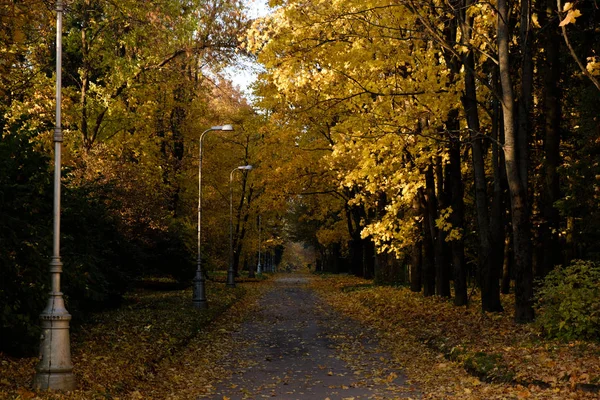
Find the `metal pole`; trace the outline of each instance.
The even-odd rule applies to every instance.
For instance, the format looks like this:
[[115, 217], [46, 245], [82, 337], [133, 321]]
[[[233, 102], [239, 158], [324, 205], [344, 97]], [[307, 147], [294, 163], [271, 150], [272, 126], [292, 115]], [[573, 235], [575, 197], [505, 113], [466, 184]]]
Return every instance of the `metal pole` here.
[[233, 190], [232, 186], [233, 178], [233, 173], [237, 170], [243, 170], [248, 171], [254, 168], [250, 165], [245, 165], [234, 168], [230, 173], [230, 210], [229, 233], [230, 238], [229, 264], [227, 278], [227, 286], [232, 288], [236, 286], [235, 281], [233, 265], [234, 256], [233, 245]]
[[236, 286], [234, 277], [233, 262], [233, 188], [232, 190], [233, 173], [239, 168], [234, 168], [230, 173], [230, 184], [229, 182], [230, 190], [230, 210], [229, 233], [229, 240], [230, 244], [228, 273], [227, 274], [227, 286], [232, 288]]
[[61, 153], [63, 137], [61, 124], [62, 54], [62, 28], [63, 2], [59, 0], [56, 3], [57, 18], [56, 35], [56, 116], [54, 138], [55, 156], [54, 171], [53, 226], [53, 253], [50, 264], [51, 289], [47, 305], [40, 315], [42, 331], [40, 349], [40, 360], [37, 366], [33, 384], [34, 388], [40, 390], [56, 390], [69, 391], [75, 389], [75, 380], [71, 358], [69, 328], [71, 316], [65, 308], [63, 294], [60, 290], [60, 278], [63, 265], [60, 258], [60, 221], [61, 169]]
[[258, 258], [257, 273], [260, 274], [262, 273], [261, 258], [261, 217], [259, 214], [258, 219]]
[[197, 267], [195, 276], [193, 280], [193, 299], [192, 299], [194, 307], [201, 309], [205, 309], [208, 308], [208, 303], [206, 297], [205, 284], [205, 280], [202, 268], [201, 239], [201, 229], [202, 187], [202, 172], [203, 150], [203, 141], [206, 134], [211, 131], [232, 131], [233, 127], [230, 125], [224, 125], [222, 126], [214, 126], [201, 133], [199, 140], [199, 159], [198, 182], [198, 204], [197, 243]]
[[203, 131], [199, 139], [199, 160], [198, 183], [198, 208], [197, 245], [197, 267], [195, 276], [193, 282], [193, 303], [194, 307], [202, 309], [208, 308], [205, 292], [205, 279], [203, 274], [201, 262], [202, 262], [201, 247], [201, 217], [202, 195], [202, 157], [203, 139], [206, 133], [212, 130], [212, 128]]

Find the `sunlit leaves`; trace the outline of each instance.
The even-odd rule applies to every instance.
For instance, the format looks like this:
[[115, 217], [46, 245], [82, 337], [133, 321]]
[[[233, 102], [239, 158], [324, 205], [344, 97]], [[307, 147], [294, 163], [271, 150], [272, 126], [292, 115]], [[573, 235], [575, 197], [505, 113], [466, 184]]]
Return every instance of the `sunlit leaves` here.
[[191, 290], [140, 290], [128, 295], [126, 304], [120, 308], [93, 315], [87, 323], [78, 328], [72, 336], [72, 354], [78, 387], [75, 391], [68, 393], [37, 393], [29, 391], [31, 378], [37, 358], [13, 359], [0, 354], [0, 398], [68, 399], [83, 400], [116, 397], [133, 399], [168, 398], [191, 399], [210, 392], [218, 380], [227, 374], [217, 361], [227, 355], [234, 344], [229, 333], [249, 312], [268, 283], [254, 284], [246, 289], [227, 289], [223, 284], [213, 284], [209, 282], [207, 296], [211, 307], [205, 311], [199, 311], [191, 305]]
[[582, 16], [581, 12], [577, 9], [573, 9], [573, 3], [569, 2], [568, 2], [564, 4], [562, 12], [567, 12], [567, 14], [560, 23], [559, 26], [564, 26], [573, 23], [573, 25], [576, 21], [576, 18]]
[[[392, 355], [402, 362], [407, 379], [417, 384], [426, 399], [501, 399], [512, 398], [553, 399], [597, 399], [597, 393], [579, 390], [597, 379], [598, 361], [598, 344], [586, 342], [563, 343], [539, 339], [533, 327], [513, 324], [510, 312], [495, 315], [483, 314], [476, 308], [457, 308], [447, 301], [436, 297], [423, 298], [421, 294], [410, 292], [407, 288], [371, 287], [367, 281], [352, 277], [329, 276], [313, 280], [313, 285], [336, 308], [378, 330], [381, 340]], [[511, 308], [512, 303], [507, 296], [502, 303]], [[486, 372], [483, 376], [472, 375]]]
[[261, 77], [265, 83], [259, 91], [272, 87], [278, 90], [265, 106], [280, 103], [272, 117], [282, 119], [298, 138], [311, 138], [312, 133], [325, 132], [329, 143], [323, 143], [333, 151], [315, 155], [323, 160], [314, 166], [333, 173], [338, 182], [329, 183], [338, 190], [352, 193], [347, 204], [374, 207], [381, 192], [387, 195], [386, 213], [379, 215], [377, 221], [364, 221], [363, 237], [372, 237], [384, 251], [399, 251], [410, 244], [414, 235], [407, 235], [413, 228], [412, 221], [397, 220], [398, 214], [409, 208], [418, 188], [424, 186], [421, 171], [441, 148], [437, 141], [446, 114], [460, 104], [457, 83], [440, 51], [422, 29], [417, 29], [417, 16], [403, 5], [374, 1], [320, 1], [306, 2], [289, 1], [270, 16], [257, 22], [249, 34], [248, 45], [268, 71]]

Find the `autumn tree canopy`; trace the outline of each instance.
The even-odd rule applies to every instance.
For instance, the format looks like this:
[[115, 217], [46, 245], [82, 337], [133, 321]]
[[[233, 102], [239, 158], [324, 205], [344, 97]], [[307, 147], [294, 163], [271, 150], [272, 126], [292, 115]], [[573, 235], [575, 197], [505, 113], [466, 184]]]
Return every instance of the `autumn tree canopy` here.
[[[315, 227], [317, 242], [335, 252], [345, 251], [353, 272], [367, 277], [391, 271], [398, 283], [410, 279], [412, 288], [427, 295], [454, 296], [456, 305], [467, 303], [466, 280], [475, 279], [482, 292], [481, 304], [483, 311], [501, 311], [500, 291], [509, 292], [513, 280], [518, 323], [533, 320], [533, 279], [575, 258], [596, 256], [595, 244], [587, 238], [597, 214], [592, 208], [565, 207], [583, 187], [570, 184], [573, 168], [591, 148], [590, 136], [597, 145], [598, 122], [590, 106], [600, 100], [596, 84], [597, 44], [588, 38], [595, 37], [596, 11], [592, 2], [559, 4], [542, 1], [455, 2], [309, 1], [272, 1], [273, 14], [254, 23], [245, 45], [266, 68], [256, 87], [260, 107], [268, 111], [272, 141], [286, 141], [291, 156], [278, 160], [279, 168], [295, 178], [286, 180], [286, 192], [300, 196], [305, 220], [320, 219], [321, 226]], [[597, 187], [596, 163], [585, 166]], [[327, 196], [330, 201], [311, 204], [315, 196]], [[579, 219], [584, 208], [595, 217]], [[332, 227], [341, 233], [332, 236]]]
[[[557, 3], [553, 0], [444, 1], [272, 0], [270, 15], [249, 22], [243, 1], [136, 1], [68, 0], [65, 13], [63, 71], [65, 289], [75, 315], [117, 301], [134, 279], [151, 274], [169, 275], [185, 283], [193, 276], [198, 192], [199, 134], [214, 125], [234, 124], [233, 132], [209, 132], [204, 143], [203, 168], [204, 252], [208, 274], [228, 268], [230, 193], [235, 271], [254, 273], [260, 252], [264, 262], [290, 258], [281, 252], [303, 243], [315, 257], [314, 268], [322, 272], [347, 272], [383, 283], [409, 285], [413, 291], [453, 299], [454, 305], [465, 306], [476, 292], [483, 311], [502, 311], [501, 293], [514, 293], [516, 322], [530, 322], [534, 317], [534, 281], [577, 259], [597, 261], [600, 253], [598, 177], [600, 78], [598, 9], [595, 1]], [[50, 0], [5, 1], [0, 7], [0, 195], [2, 298], [20, 298], [0, 312], [3, 331], [35, 337], [35, 319], [44, 297], [46, 261], [50, 239], [50, 184], [54, 99], [54, 9]], [[225, 78], [224, 69], [241, 57], [250, 57], [264, 68], [254, 86], [252, 104]], [[229, 174], [241, 165], [253, 165], [252, 171]]]

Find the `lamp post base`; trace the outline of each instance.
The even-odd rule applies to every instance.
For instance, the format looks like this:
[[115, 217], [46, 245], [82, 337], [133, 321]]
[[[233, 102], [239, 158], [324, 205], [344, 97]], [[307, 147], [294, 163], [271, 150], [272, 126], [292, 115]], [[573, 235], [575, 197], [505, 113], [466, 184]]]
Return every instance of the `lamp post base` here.
[[227, 280], [226, 286], [231, 288], [235, 288], [236, 286], [236, 284], [234, 278], [234, 272], [232, 271], [228, 271]]
[[61, 391], [67, 392], [72, 391], [76, 388], [76, 384], [75, 377], [72, 371], [68, 372], [40, 372], [38, 371], [34, 377], [33, 386], [36, 390], [44, 391], [48, 390]]
[[47, 307], [40, 316], [42, 331], [40, 349], [40, 360], [36, 368], [36, 372], [33, 382], [33, 387], [37, 390], [50, 390], [71, 391], [76, 388], [76, 384], [71, 359], [69, 329], [69, 325], [71, 316], [64, 307], [62, 293], [58, 292], [52, 292], [50, 296], [49, 302]]
[[193, 306], [198, 309], [206, 309], [208, 308], [208, 304], [206, 300], [193, 300]]
[[208, 308], [208, 305], [205, 294], [205, 280], [201, 272], [197, 272], [195, 277], [193, 281], [193, 307], [200, 309], [204, 309]]

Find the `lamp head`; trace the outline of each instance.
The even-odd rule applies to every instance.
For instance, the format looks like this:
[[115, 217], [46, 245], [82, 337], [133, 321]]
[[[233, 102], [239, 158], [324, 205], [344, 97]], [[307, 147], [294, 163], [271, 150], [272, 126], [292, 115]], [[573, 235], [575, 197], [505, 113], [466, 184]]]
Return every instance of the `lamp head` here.
[[243, 170], [252, 170], [253, 168], [253, 166], [251, 165], [247, 165], [243, 166], [239, 166], [238, 169]]
[[234, 130], [232, 125], [230, 124], [226, 124], [228, 125], [216, 126], [211, 127], [211, 130], [224, 131], [232, 131]]

